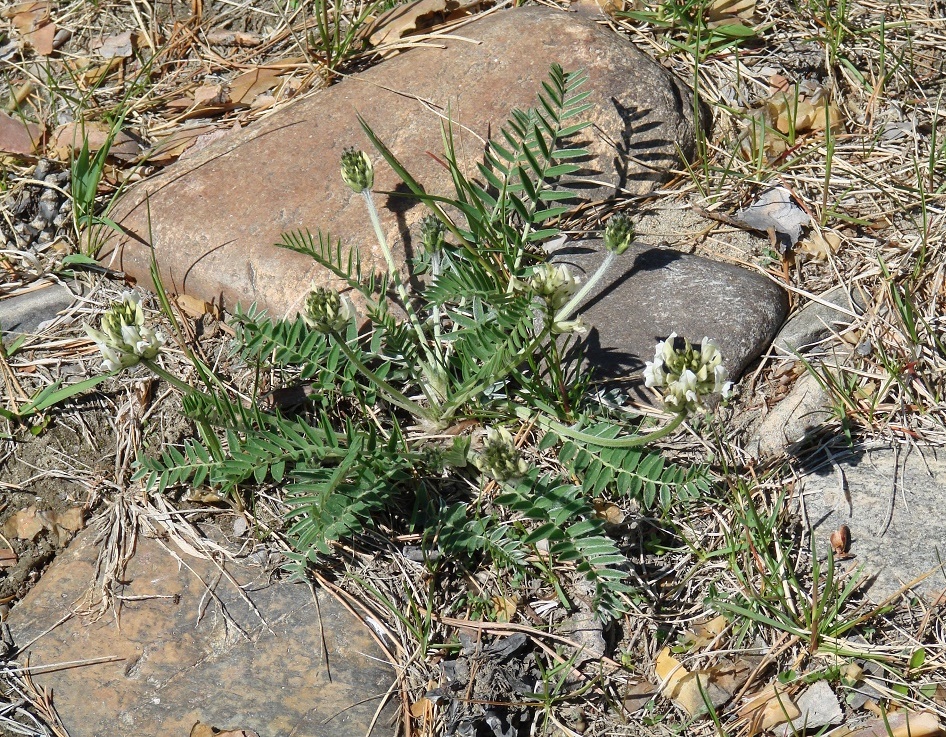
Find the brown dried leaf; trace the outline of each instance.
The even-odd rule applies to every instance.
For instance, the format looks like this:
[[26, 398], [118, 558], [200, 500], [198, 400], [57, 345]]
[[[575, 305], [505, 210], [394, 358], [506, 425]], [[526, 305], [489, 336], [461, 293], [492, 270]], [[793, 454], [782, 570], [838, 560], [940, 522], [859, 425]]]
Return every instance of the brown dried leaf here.
[[935, 714], [930, 712], [911, 712], [907, 711], [893, 714], [887, 714], [863, 727], [854, 731], [849, 730], [845, 733], [851, 737], [942, 737], [946, 732], [943, 725]]
[[275, 87], [279, 82], [279, 77], [287, 70], [265, 67], [258, 67], [237, 76], [229, 84], [229, 98], [232, 103], [237, 104], [249, 105], [257, 96]]
[[185, 314], [193, 318], [199, 318], [206, 314], [212, 310], [212, 305], [203, 299], [186, 294], [178, 294], [175, 298], [178, 305]]
[[134, 51], [133, 31], [129, 30], [122, 33], [113, 35], [103, 39], [97, 46], [93, 46], [93, 50], [97, 51], [99, 55], [106, 59], [121, 58], [128, 58], [132, 56]]
[[52, 22], [42, 25], [32, 32], [27, 34], [25, 38], [38, 54], [44, 56], [50, 56], [54, 50], [54, 41], [57, 31], [57, 27]]
[[46, 516], [51, 523], [63, 528], [70, 532], [77, 532], [85, 527], [85, 511], [83, 507], [74, 507], [60, 512], [48, 512]]
[[719, 708], [732, 698], [732, 694], [719, 686], [712, 678], [712, 673], [707, 671], [692, 672], [681, 678], [671, 697], [675, 705], [683, 710], [692, 718], [708, 711], [707, 701], [715, 709]]
[[192, 489], [184, 498], [184, 500], [189, 502], [214, 504], [223, 502], [224, 498], [215, 491], [208, 489]]
[[420, 719], [424, 717], [432, 710], [433, 706], [432, 702], [425, 697], [421, 697], [421, 698], [413, 702], [410, 707], [411, 716], [416, 719]]
[[671, 655], [669, 647], [665, 647], [658, 654], [655, 663], [655, 668], [656, 674], [662, 685], [661, 692], [664, 696], [672, 698], [681, 680], [690, 673], [684, 666]]
[[815, 229], [809, 238], [799, 241], [797, 245], [799, 252], [804, 254], [817, 261], [825, 261], [833, 254], [837, 252], [841, 243], [841, 239], [839, 235], [832, 231], [827, 231], [819, 232]]
[[4, 112], [0, 112], [0, 152], [16, 155], [32, 155], [38, 148], [42, 142], [46, 130], [40, 125], [32, 123], [24, 123], [17, 119], [10, 116]]
[[205, 84], [197, 88], [194, 92], [194, 104], [198, 107], [215, 106], [224, 105], [229, 101], [229, 97], [222, 84]]
[[687, 632], [685, 639], [686, 644], [692, 649], [698, 649], [706, 646], [718, 637], [725, 629], [729, 625], [726, 616], [720, 615], [709, 621], [696, 626], [695, 629]]
[[515, 615], [517, 610], [518, 600], [507, 597], [498, 596], [492, 597], [492, 601], [494, 609], [495, 621], [503, 623], [511, 622]]
[[[85, 122], [70, 122], [59, 127], [54, 133], [51, 145], [52, 153], [61, 159], [68, 159], [82, 148], [84, 140], [87, 140], [90, 153], [94, 153], [103, 147], [108, 139], [110, 128], [106, 123], [99, 121], [89, 121]], [[140, 154], [137, 142], [124, 132], [118, 131], [114, 137], [108, 156], [124, 161], [128, 161], [137, 158]]]
[[186, 152], [190, 147], [194, 146], [199, 137], [217, 130], [216, 126], [210, 125], [201, 125], [188, 128], [181, 128], [176, 130], [170, 135], [163, 139], [152, 149], [147, 158], [148, 162], [155, 165], [162, 166], [169, 164]]
[[777, 695], [773, 694], [773, 698], [768, 701], [762, 709], [759, 724], [762, 731], [769, 731], [777, 725], [797, 719], [801, 714], [800, 710], [791, 698], [783, 693]]
[[615, 504], [602, 499], [595, 499], [593, 503], [595, 511], [597, 517], [612, 525], [619, 525], [624, 522], [625, 516], [621, 509]]
[[0, 17], [10, 19], [15, 28], [22, 34], [27, 34], [49, 18], [49, 3], [44, 0], [32, 1], [28, 0], [3, 9], [0, 13]]
[[640, 681], [639, 683], [627, 685], [624, 695], [624, 708], [629, 712], [634, 712], [644, 707], [657, 693], [657, 687], [648, 681]]
[[56, 32], [56, 27], [50, 20], [48, 3], [43, 0], [36, 2], [26, 2], [15, 5], [2, 11], [2, 17], [9, 18], [14, 26], [23, 38], [25, 43], [31, 46], [41, 55], [48, 56], [53, 52], [53, 42]]
[[395, 7], [383, 13], [373, 22], [368, 30], [370, 44], [376, 47], [386, 43], [393, 43], [415, 31], [430, 28], [444, 21], [449, 12], [457, 8], [460, 4], [455, 0], [416, 0], [408, 4]]
[[799, 717], [801, 713], [788, 694], [784, 687], [772, 685], [757, 693], [738, 709], [739, 717], [749, 718], [751, 727], [749, 731], [749, 735], [755, 735], [762, 731], [767, 731], [779, 724], [790, 721]]
[[713, 0], [707, 11], [707, 19], [711, 22], [723, 19], [736, 17], [746, 19], [751, 19], [755, 12], [756, 4], [756, 0]]
[[260, 37], [255, 34], [239, 31], [219, 30], [209, 31], [206, 36], [206, 40], [209, 45], [235, 47], [253, 47], [261, 45], [262, 41]]

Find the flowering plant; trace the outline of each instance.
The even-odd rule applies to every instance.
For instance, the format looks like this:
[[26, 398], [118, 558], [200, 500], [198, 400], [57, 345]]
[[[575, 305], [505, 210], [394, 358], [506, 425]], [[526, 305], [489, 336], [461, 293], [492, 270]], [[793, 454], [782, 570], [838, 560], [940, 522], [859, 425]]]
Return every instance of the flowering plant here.
[[149, 360], [156, 357], [164, 343], [164, 335], [145, 325], [145, 319], [139, 296], [131, 291], [125, 291], [103, 316], [101, 323], [101, 332], [85, 324], [85, 331], [96, 344], [103, 356], [102, 368], [108, 371], [116, 371], [133, 366], [143, 359]]
[[663, 399], [667, 407], [676, 412], [687, 415], [706, 408], [705, 400], [708, 396], [717, 394], [727, 398], [731, 395], [732, 382], [727, 381], [727, 372], [722, 363], [722, 355], [715, 343], [705, 336], [697, 350], [686, 339], [679, 337], [674, 331], [665, 341], [657, 343], [654, 361], [647, 363], [644, 372], [645, 386], [655, 388], [664, 388]]

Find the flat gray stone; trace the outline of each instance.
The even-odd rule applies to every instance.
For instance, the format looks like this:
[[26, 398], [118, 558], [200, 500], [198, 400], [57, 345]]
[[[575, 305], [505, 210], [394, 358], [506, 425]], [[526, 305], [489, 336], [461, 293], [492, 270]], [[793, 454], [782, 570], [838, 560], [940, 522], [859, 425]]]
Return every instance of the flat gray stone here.
[[456, 31], [463, 40], [443, 38], [443, 48], [416, 48], [285, 108], [243, 130], [232, 133], [128, 191], [111, 215], [125, 230], [125, 236], [112, 235], [102, 254], [104, 261], [148, 286], [151, 243], [167, 289], [219, 302], [226, 309], [255, 302], [277, 316], [296, 310], [312, 282], [334, 282], [308, 258], [273, 246], [284, 232], [304, 228], [322, 231], [359, 248], [366, 268], [383, 266], [362, 199], [345, 186], [339, 175], [339, 160], [347, 145], [370, 150], [376, 169], [375, 189], [382, 222], [400, 264], [414, 251], [409, 227], [425, 213], [412, 198], [383, 193], [406, 188], [370, 145], [355, 117], [360, 113], [430, 194], [452, 195], [450, 176], [439, 160], [442, 154], [441, 122], [449, 110], [459, 158], [472, 176], [488, 137], [502, 139], [500, 129], [513, 109], [534, 107], [552, 63], [560, 63], [567, 71], [586, 70], [592, 108], [584, 116], [594, 124], [579, 136], [591, 155], [569, 185], [580, 189], [583, 198], [598, 201], [617, 193], [642, 194], [668, 178], [679, 163], [678, 152], [691, 157], [695, 146], [691, 96], [683, 84], [622, 37], [597, 22], [597, 16], [535, 6], [489, 13]]
[[946, 498], [946, 450], [928, 447], [906, 447], [899, 450], [888, 448], [869, 450], [859, 448], [844, 457], [835, 456], [833, 463], [805, 477], [803, 491], [804, 506], [819, 557], [823, 558], [830, 547], [830, 534], [844, 523], [850, 527], [852, 560], [842, 563], [845, 569], [864, 565], [869, 584], [870, 599], [879, 602], [897, 592], [903, 585], [930, 571], [935, 572], [914, 587], [917, 592], [929, 598], [936, 598], [946, 587], [946, 572], [941, 565], [946, 559], [946, 514], [943, 503]]
[[806, 371], [797, 380], [786, 396], [776, 403], [754, 431], [746, 445], [746, 450], [756, 458], [770, 457], [799, 448], [835, 417], [831, 407], [831, 395], [812, 373]]
[[38, 333], [44, 324], [56, 318], [60, 312], [70, 307], [75, 302], [75, 295], [63, 284], [50, 282], [46, 285], [32, 291], [22, 293], [0, 300], [0, 329], [2, 329], [2, 336], [8, 339], [20, 335]]
[[[106, 735], [188, 735], [197, 721], [220, 728], [254, 730], [264, 737], [366, 737], [374, 714], [396, 676], [365, 627], [329, 595], [318, 591], [316, 601], [307, 585], [271, 581], [266, 570], [222, 563], [260, 613], [256, 614], [214, 562], [192, 557], [165, 542], [179, 560], [156, 540], [140, 536], [129, 568], [119, 617], [110, 612], [98, 618], [81, 614], [88, 586], [95, 578], [96, 549], [92, 530], [86, 530], [58, 557], [28, 595], [12, 609], [7, 620], [17, 646], [27, 646], [35, 684], [53, 691], [56, 708], [71, 737], [102, 737]], [[45, 672], [47, 665], [112, 657], [110, 661]], [[391, 734], [391, 707], [370, 734]]]
[[790, 355], [808, 350], [832, 335], [840, 332], [851, 324], [859, 310], [863, 310], [867, 302], [866, 297], [859, 288], [849, 289], [843, 285], [837, 285], [818, 297], [820, 301], [810, 301], [788, 319], [774, 340], [774, 345], [780, 352]]
[[[736, 379], [748, 364], [766, 349], [785, 317], [789, 305], [785, 292], [766, 278], [740, 267], [672, 250], [634, 245], [614, 262], [610, 270], [584, 302], [578, 313], [591, 329], [587, 337], [588, 359], [607, 377], [625, 377], [642, 370], [645, 361], [653, 361], [656, 344], [674, 332], [696, 344], [706, 336], [717, 342], [731, 378]], [[592, 240], [569, 245], [555, 252], [554, 261], [569, 265], [584, 281], [593, 274], [604, 258], [606, 252], [601, 241]]]
[[823, 680], [816, 682], [807, 688], [796, 700], [796, 705], [801, 713], [799, 717], [777, 728], [777, 733], [782, 737], [791, 737], [799, 734], [812, 733], [826, 726], [840, 723], [845, 717], [837, 697], [828, 682]]

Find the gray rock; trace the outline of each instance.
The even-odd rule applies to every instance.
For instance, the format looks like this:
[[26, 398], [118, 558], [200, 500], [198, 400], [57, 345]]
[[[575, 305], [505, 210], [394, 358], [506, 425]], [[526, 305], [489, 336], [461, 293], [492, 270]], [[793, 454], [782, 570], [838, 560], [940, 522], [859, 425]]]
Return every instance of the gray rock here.
[[[371, 147], [355, 118], [359, 112], [428, 192], [447, 195], [452, 189], [448, 173], [434, 155], [442, 153], [441, 124], [447, 110], [452, 114], [457, 153], [468, 172], [481, 157], [485, 138], [501, 138], [500, 128], [513, 109], [533, 107], [552, 63], [587, 71], [591, 126], [580, 137], [591, 153], [577, 182], [583, 197], [598, 201], [616, 194], [642, 194], [669, 177], [678, 163], [678, 150], [691, 157], [695, 144], [691, 97], [683, 84], [620, 36], [597, 22], [597, 17], [536, 6], [491, 13], [462, 27], [462, 40], [438, 39], [446, 48], [416, 48], [281, 110], [242, 131], [235, 131], [131, 190], [111, 215], [126, 231], [115, 236], [102, 252], [103, 260], [148, 286], [152, 244], [167, 289], [221, 302], [226, 309], [255, 301], [278, 316], [296, 308], [313, 281], [330, 282], [325, 272], [301, 255], [273, 247], [284, 232], [304, 228], [323, 231], [359, 248], [366, 269], [384, 265], [361, 199], [343, 184], [339, 175], [339, 159], [346, 146]], [[410, 196], [378, 196], [382, 222], [400, 264], [415, 248], [408, 227], [425, 213]], [[405, 192], [405, 187], [375, 152], [375, 192]]]
[[778, 728], [777, 733], [782, 737], [790, 737], [808, 732], [814, 733], [821, 728], [826, 726], [840, 723], [845, 717], [837, 698], [827, 681], [817, 681], [804, 691], [796, 701], [796, 705], [801, 713], [799, 717], [789, 723]]
[[[99, 617], [81, 613], [87, 587], [96, 577], [95, 530], [85, 530], [54, 562], [28, 595], [12, 609], [7, 620], [18, 648], [27, 645], [37, 687], [54, 690], [57, 711], [71, 737], [98, 737], [102, 735], [187, 735], [197, 721], [220, 728], [253, 730], [267, 737], [331, 735], [338, 737], [366, 737], [375, 712], [396, 676], [366, 628], [332, 597], [299, 584], [271, 581], [268, 571], [224, 563], [229, 579], [214, 562], [190, 556], [160, 541], [140, 535], [125, 580], [119, 617], [110, 611]], [[50, 671], [42, 666], [99, 658], [100, 662]], [[390, 734], [391, 708], [369, 734]]]
[[853, 559], [843, 564], [847, 568], [865, 567], [865, 579], [871, 599], [879, 602], [894, 594], [903, 586], [932, 571], [932, 575], [915, 584], [915, 591], [934, 599], [946, 586], [946, 570], [941, 562], [946, 558], [946, 516], [943, 505], [946, 494], [946, 450], [927, 447], [909, 446], [904, 448], [857, 449], [845, 457], [834, 456], [833, 462], [805, 477], [803, 494], [804, 510], [811, 526], [817, 554], [823, 557], [830, 546], [830, 534], [844, 523], [850, 527]]
[[857, 311], [865, 308], [868, 300], [859, 287], [849, 290], [843, 285], [838, 285], [819, 296], [820, 302], [811, 301], [791, 316], [781, 329], [773, 342], [775, 347], [783, 353], [791, 355], [809, 349], [830, 336], [839, 332], [851, 324]]
[[56, 318], [60, 312], [70, 307], [76, 299], [69, 287], [58, 283], [49, 283], [45, 287], [16, 295], [0, 301], [0, 327], [3, 337], [8, 338], [23, 334], [31, 334], [39, 332], [44, 324]]
[[789, 393], [772, 408], [752, 434], [745, 448], [753, 457], [760, 458], [774, 456], [784, 452], [791, 452], [793, 446], [800, 446], [835, 417], [831, 407], [831, 395], [811, 373], [806, 372], [799, 377]]
[[[787, 299], [783, 290], [764, 277], [740, 267], [674, 251], [634, 245], [614, 262], [609, 272], [583, 303], [579, 313], [591, 328], [586, 343], [589, 359], [607, 377], [627, 376], [642, 369], [645, 361], [653, 360], [656, 343], [674, 332], [696, 343], [709, 336], [718, 344], [731, 378], [737, 378], [748, 364], [765, 350], [787, 313]], [[584, 241], [555, 251], [554, 261], [568, 264], [584, 280], [591, 276], [606, 255], [601, 241]]]

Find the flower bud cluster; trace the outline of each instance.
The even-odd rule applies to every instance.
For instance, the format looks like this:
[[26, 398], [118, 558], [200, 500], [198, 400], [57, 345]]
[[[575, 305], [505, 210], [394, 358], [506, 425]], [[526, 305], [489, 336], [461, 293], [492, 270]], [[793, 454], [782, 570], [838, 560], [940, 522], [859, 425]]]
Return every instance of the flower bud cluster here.
[[364, 151], [350, 147], [345, 149], [341, 162], [341, 175], [344, 182], [354, 191], [360, 193], [365, 190], [370, 190], [374, 182], [373, 166], [369, 157]]
[[699, 349], [695, 349], [687, 340], [672, 333], [666, 340], [657, 344], [654, 361], [646, 364], [644, 374], [646, 386], [664, 388], [664, 402], [668, 408], [679, 413], [689, 414], [701, 409], [706, 409], [705, 400], [709, 395], [720, 394], [727, 399], [731, 394], [731, 382], [726, 381], [727, 371], [722, 365], [722, 356], [717, 346], [705, 336]]
[[636, 234], [634, 227], [630, 219], [622, 213], [611, 217], [606, 227], [604, 235], [604, 242], [607, 249], [617, 255], [623, 254], [629, 247], [633, 241]]
[[126, 291], [121, 296], [119, 301], [112, 303], [109, 309], [103, 316], [100, 331], [85, 325], [86, 332], [95, 343], [101, 352], [104, 360], [102, 366], [106, 371], [115, 371], [135, 365], [142, 359], [152, 359], [156, 357], [164, 343], [164, 335], [144, 325], [144, 313], [140, 303], [140, 297], [132, 291]]
[[355, 310], [349, 298], [341, 296], [337, 290], [320, 287], [314, 287], [307, 296], [302, 316], [308, 326], [321, 333], [342, 332], [355, 316]]
[[514, 480], [523, 476], [527, 473], [529, 466], [515, 445], [513, 437], [509, 431], [503, 428], [487, 428], [483, 451], [475, 458], [474, 463], [480, 471], [501, 482]]
[[429, 214], [421, 220], [420, 227], [421, 241], [427, 254], [435, 254], [440, 252], [444, 246], [446, 227], [443, 222], [435, 215]]

